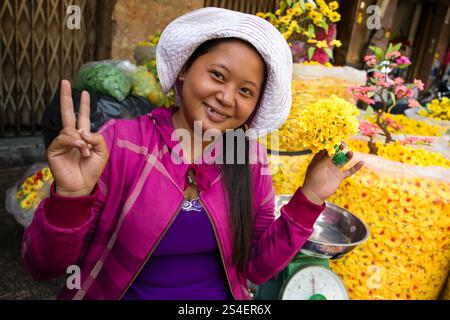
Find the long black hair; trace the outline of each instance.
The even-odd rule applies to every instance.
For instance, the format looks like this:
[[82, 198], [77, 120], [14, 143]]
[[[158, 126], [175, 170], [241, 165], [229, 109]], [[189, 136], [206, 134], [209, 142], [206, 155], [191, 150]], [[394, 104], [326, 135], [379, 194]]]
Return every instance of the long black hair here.
[[[223, 133], [223, 157], [224, 161], [221, 172], [224, 189], [227, 191], [226, 197], [233, 236], [233, 262], [239, 271], [243, 271], [250, 254], [253, 222], [253, 206], [252, 185], [249, 160], [249, 141], [247, 136], [245, 139], [245, 159], [244, 163], [239, 163], [237, 159], [239, 155], [238, 150], [237, 135], [233, 134], [233, 130]], [[253, 49], [260, 57], [262, 61], [264, 61], [260, 54], [252, 45], [245, 41], [237, 38], [219, 38], [209, 40], [201, 44], [193, 53], [185, 64], [183, 70], [187, 72], [197, 58], [205, 54], [210, 52], [221, 43], [235, 41], [240, 41]], [[226, 159], [227, 152], [226, 145], [234, 147], [234, 157], [233, 162], [229, 163]], [[267, 76], [267, 69], [264, 62], [264, 76], [263, 89]], [[245, 132], [247, 127], [243, 125], [235, 130], [241, 129]], [[231, 142], [227, 141], [230, 139], [237, 139]]]

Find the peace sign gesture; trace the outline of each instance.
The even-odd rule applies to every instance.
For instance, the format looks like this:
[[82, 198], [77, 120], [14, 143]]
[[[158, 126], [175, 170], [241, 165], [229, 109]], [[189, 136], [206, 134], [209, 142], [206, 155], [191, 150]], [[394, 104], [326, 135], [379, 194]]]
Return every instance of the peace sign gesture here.
[[47, 155], [49, 166], [55, 181], [57, 193], [66, 196], [81, 196], [91, 194], [109, 158], [108, 149], [101, 133], [90, 133], [90, 97], [87, 91], [82, 92], [78, 118], [76, 122], [70, 82], [66, 80], [62, 80], [61, 85], [60, 106], [61, 110], [62, 129], [59, 134], [52, 142], [47, 150]]

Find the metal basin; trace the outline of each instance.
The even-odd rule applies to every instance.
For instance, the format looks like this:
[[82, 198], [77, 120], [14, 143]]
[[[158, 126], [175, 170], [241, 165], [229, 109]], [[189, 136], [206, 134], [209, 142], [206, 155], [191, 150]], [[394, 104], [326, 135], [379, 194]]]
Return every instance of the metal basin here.
[[[299, 252], [307, 255], [322, 258], [335, 259], [339, 259], [352, 250], [358, 245], [367, 240], [370, 234], [369, 230], [364, 222], [347, 210], [326, 201], [326, 207], [319, 217], [314, 225], [314, 231], [310, 238], [305, 243]], [[282, 205], [288, 202], [292, 195], [281, 195], [276, 197], [276, 214], [279, 214]]]

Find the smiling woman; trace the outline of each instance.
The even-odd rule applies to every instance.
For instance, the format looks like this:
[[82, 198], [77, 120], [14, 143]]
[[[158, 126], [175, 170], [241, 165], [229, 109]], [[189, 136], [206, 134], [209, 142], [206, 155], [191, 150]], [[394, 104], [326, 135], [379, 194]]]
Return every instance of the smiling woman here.
[[[157, 71], [163, 90], [167, 92], [175, 85], [179, 104], [171, 108], [157, 108], [149, 114], [130, 120], [113, 120], [104, 125], [97, 134], [90, 133], [89, 94], [83, 93], [77, 122], [74, 114], [69, 82], [63, 81], [61, 100], [63, 130], [48, 148], [49, 165], [55, 180], [51, 188], [51, 196], [40, 203], [32, 223], [24, 235], [22, 254], [27, 268], [35, 279], [43, 280], [63, 274], [69, 265], [80, 263], [81, 289], [65, 289], [60, 297], [67, 299], [196, 299], [250, 300], [249, 280], [254, 284], [264, 283], [286, 266], [312, 233], [314, 224], [324, 207], [324, 200], [335, 191], [343, 179], [358, 171], [360, 164], [342, 172], [324, 152], [318, 154], [309, 165], [303, 187], [298, 187], [288, 204], [281, 208], [279, 217], [275, 219], [273, 182], [268, 168], [266, 151], [249, 140], [276, 130], [287, 119], [291, 105], [292, 56], [288, 45], [276, 28], [266, 21], [256, 16], [219, 8], [203, 8], [177, 18], [162, 33], [157, 49]], [[200, 151], [195, 152], [195, 122], [202, 123], [202, 131], [213, 129], [226, 139], [222, 149], [212, 157], [213, 162], [202, 162], [204, 141]], [[194, 153], [187, 152], [180, 156], [186, 161], [174, 162], [174, 151], [178, 145], [172, 138], [176, 129], [194, 133], [180, 144], [194, 147]], [[253, 129], [254, 136], [246, 138], [243, 163], [236, 161], [238, 144], [234, 143], [235, 131]], [[220, 152], [228, 158], [224, 164], [217, 162]], [[249, 159], [255, 150], [257, 161], [250, 163]]]

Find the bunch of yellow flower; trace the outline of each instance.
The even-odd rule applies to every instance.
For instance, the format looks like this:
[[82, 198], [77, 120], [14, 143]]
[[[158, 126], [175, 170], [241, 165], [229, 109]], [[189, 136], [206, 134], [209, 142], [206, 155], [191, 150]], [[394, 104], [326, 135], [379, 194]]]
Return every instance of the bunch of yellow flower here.
[[[302, 109], [311, 104], [316, 102], [321, 99], [325, 99], [334, 94], [340, 98], [344, 99], [350, 103], [354, 102], [353, 96], [348, 90], [349, 83], [345, 80], [329, 76], [312, 79], [294, 79], [292, 82], [292, 105], [290, 113], [287, 120], [278, 130], [279, 136], [279, 144], [276, 150], [287, 151], [297, 151], [302, 150], [302, 145], [299, 136], [299, 118]], [[259, 140], [266, 145], [268, 149], [274, 149], [271, 145], [271, 135]], [[312, 67], [323, 67], [323, 65], [317, 66], [313, 65]], [[310, 65], [315, 63], [306, 63]]]
[[[397, 128], [391, 127], [390, 130], [393, 133], [398, 133], [411, 134], [425, 136], [442, 136], [445, 132], [445, 128], [438, 126], [432, 125], [425, 122], [412, 119], [407, 117], [403, 115], [397, 115], [386, 113], [385, 112], [384, 116], [392, 120], [402, 127]], [[376, 115], [369, 117], [368, 121], [372, 123], [376, 123]]]
[[156, 46], [159, 41], [161, 34], [161, 32], [158, 32], [153, 35], [148, 36], [148, 41], [142, 41], [138, 42], [138, 46]]
[[323, 48], [332, 59], [332, 54], [331, 47], [335, 46], [337, 47], [341, 46], [340, 40], [333, 40], [328, 43], [327, 40], [316, 40], [316, 28], [323, 28], [328, 33], [329, 24], [338, 22], [341, 18], [340, 14], [336, 11], [339, 6], [337, 1], [333, 1], [328, 4], [325, 0], [316, 0], [317, 4], [311, 3], [306, 3], [302, 0], [281, 0], [278, 8], [274, 14], [271, 12], [264, 13], [260, 12], [255, 15], [266, 19], [278, 29], [286, 40], [290, 43], [295, 40], [301, 40], [314, 45], [308, 52], [310, 60], [314, 52], [314, 47]]
[[[175, 104], [175, 93], [173, 89], [172, 89], [166, 94], [163, 93], [159, 81], [159, 77], [157, 72], [156, 63], [156, 58], [152, 58], [147, 61], [141, 62], [147, 69], [147, 70], [153, 74], [153, 76], [143, 73], [142, 69], [138, 69], [138, 70], [133, 76], [133, 78], [139, 78], [146, 81], [140, 81], [137, 85], [141, 94], [137, 94], [145, 97], [151, 102], [159, 106], [170, 107]], [[149, 41], [144, 41], [138, 42], [138, 47], [156, 47], [160, 39], [161, 32], [156, 32], [155, 34], [148, 37]], [[157, 84], [155, 85], [153, 80], [147, 80], [151, 78], [156, 78]]]
[[356, 117], [359, 113], [358, 109], [352, 104], [343, 99], [339, 98], [335, 95], [331, 95], [330, 98], [322, 99], [308, 106], [301, 110], [298, 118], [299, 126], [297, 133], [302, 147], [310, 150], [315, 154], [322, 150], [326, 150], [331, 157], [335, 152], [334, 147], [350, 136], [358, 131], [359, 124]]
[[[407, 164], [421, 166], [440, 166], [446, 168], [450, 168], [450, 161], [440, 153], [428, 151], [421, 148], [414, 148], [407, 145], [403, 145], [399, 140], [391, 143], [385, 144], [378, 142], [374, 143], [378, 149], [377, 155], [383, 158]], [[369, 153], [369, 148], [367, 142], [362, 140], [349, 139], [345, 141], [350, 150], [365, 153]]]
[[50, 170], [47, 166], [34, 174], [25, 179], [25, 180], [18, 189], [16, 193], [16, 200], [19, 206], [24, 209], [35, 209], [41, 200], [39, 197], [39, 190], [43, 187], [45, 182], [48, 182], [48, 186], [50, 184], [53, 178]]
[[[329, 200], [357, 215], [367, 224], [371, 235], [369, 239], [340, 260], [332, 261], [330, 266], [343, 280], [352, 299], [437, 299], [440, 291], [446, 280], [450, 265], [450, 187], [448, 183], [429, 178], [407, 176], [402, 177], [392, 176], [388, 173], [378, 174], [364, 166], [361, 171], [343, 182], [338, 190]], [[379, 170], [383, 172], [381, 164]]]
[[418, 113], [419, 115], [428, 117], [436, 119], [450, 121], [450, 100], [446, 97], [445, 97], [440, 101], [437, 99], [432, 100], [431, 103], [428, 104], [426, 108], [421, 109]]

